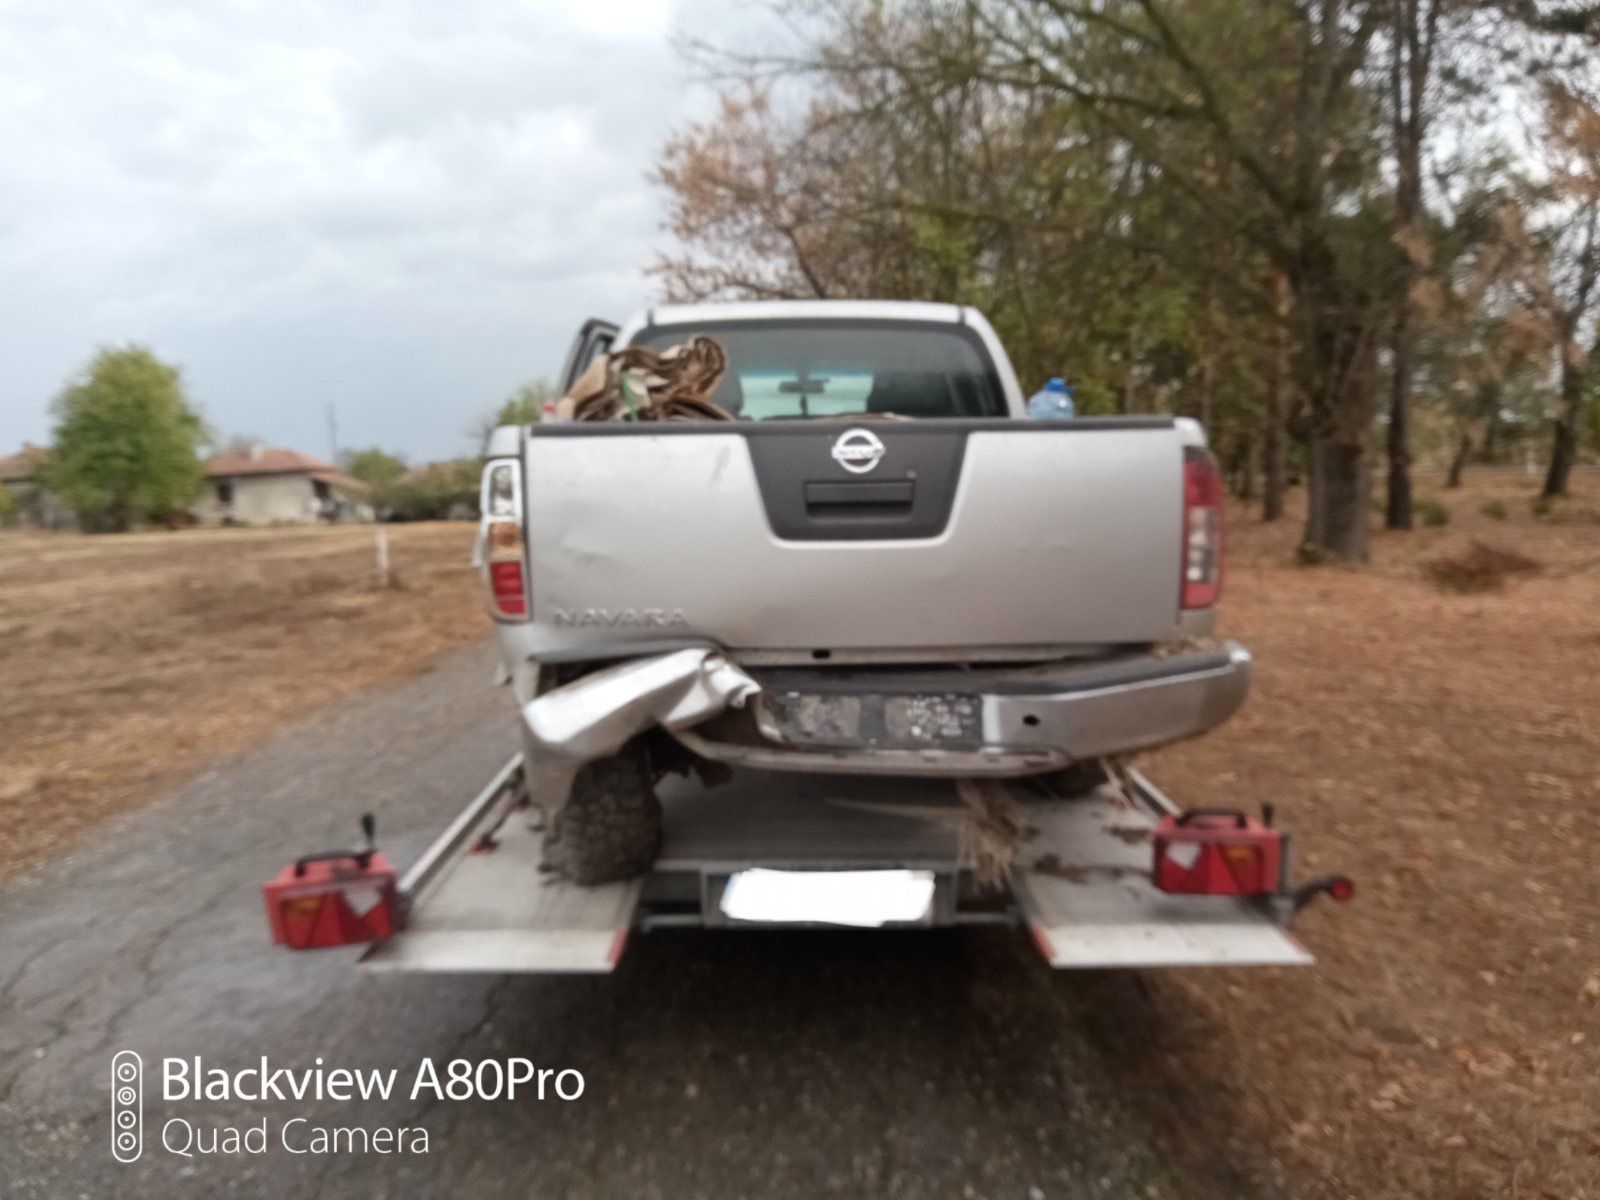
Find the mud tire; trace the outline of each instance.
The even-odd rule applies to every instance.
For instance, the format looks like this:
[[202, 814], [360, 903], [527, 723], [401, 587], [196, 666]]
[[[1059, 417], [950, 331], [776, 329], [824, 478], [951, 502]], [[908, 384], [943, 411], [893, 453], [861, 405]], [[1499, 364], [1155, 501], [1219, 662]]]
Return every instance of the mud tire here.
[[1099, 758], [1076, 762], [1061, 770], [1043, 777], [1054, 792], [1062, 798], [1077, 798], [1087, 795], [1108, 781], [1108, 776]]
[[631, 878], [649, 870], [659, 852], [662, 833], [662, 810], [654, 789], [651, 765], [644, 742], [636, 740], [612, 756], [585, 765], [574, 778], [568, 800], [552, 820], [547, 845], [547, 863], [573, 882], [584, 885], [597, 885]]

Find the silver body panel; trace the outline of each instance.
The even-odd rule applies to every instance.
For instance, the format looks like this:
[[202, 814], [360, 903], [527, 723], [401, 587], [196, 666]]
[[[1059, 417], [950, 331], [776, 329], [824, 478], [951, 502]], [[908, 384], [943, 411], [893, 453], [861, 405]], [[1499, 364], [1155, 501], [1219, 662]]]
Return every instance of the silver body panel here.
[[743, 650], [786, 653], [803, 662], [817, 651], [945, 652], [983, 646], [1048, 647], [1150, 643], [1176, 629], [1184, 430], [1173, 428], [971, 431], [948, 524], [936, 537], [901, 540], [802, 542], [775, 537], [766, 515], [748, 445], [737, 431], [527, 439], [526, 463], [533, 618], [525, 641], [532, 657], [602, 656], [712, 643], [738, 657]]

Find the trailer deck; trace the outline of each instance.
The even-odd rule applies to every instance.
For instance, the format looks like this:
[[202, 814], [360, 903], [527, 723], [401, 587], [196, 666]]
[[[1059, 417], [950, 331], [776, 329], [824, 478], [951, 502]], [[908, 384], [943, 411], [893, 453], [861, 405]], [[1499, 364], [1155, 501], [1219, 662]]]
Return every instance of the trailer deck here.
[[729, 883], [751, 870], [808, 873], [794, 882], [827, 893], [832, 873], [901, 871], [932, 885], [931, 899], [916, 920], [885, 920], [884, 929], [980, 924], [1026, 927], [1053, 967], [1087, 967], [1228, 964], [1309, 964], [1313, 958], [1286, 930], [1287, 906], [1220, 896], [1169, 896], [1150, 882], [1149, 830], [1158, 816], [1177, 810], [1142, 774], [1131, 773], [1131, 797], [1107, 787], [1085, 796], [1063, 799], [1028, 779], [1007, 784], [1038, 832], [1020, 847], [1011, 888], [985, 895], [962, 866], [961, 831], [964, 809], [949, 780], [738, 772], [730, 783], [713, 789], [676, 778], [661, 784], [665, 841], [653, 872], [645, 878], [599, 887], [581, 887], [540, 871], [544, 833], [525, 797], [520, 755], [513, 758], [400, 881], [407, 917], [403, 931], [369, 949], [362, 961], [368, 969], [393, 971], [608, 972], [616, 966], [631, 933], [667, 927], [756, 928], [833, 925], [829, 920], [743, 920], [727, 915]]

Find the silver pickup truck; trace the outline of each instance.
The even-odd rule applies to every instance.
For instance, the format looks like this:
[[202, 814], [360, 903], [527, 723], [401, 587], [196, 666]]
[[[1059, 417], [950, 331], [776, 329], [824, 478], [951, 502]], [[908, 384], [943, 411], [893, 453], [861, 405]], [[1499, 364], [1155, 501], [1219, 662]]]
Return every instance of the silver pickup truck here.
[[[652, 785], [665, 770], [721, 764], [767, 771], [970, 778], [1040, 775], [1097, 780], [1100, 761], [1194, 736], [1220, 724], [1242, 704], [1251, 658], [1240, 645], [1211, 638], [1221, 578], [1221, 483], [1201, 426], [1187, 418], [1136, 416], [1030, 421], [1014, 371], [991, 325], [972, 308], [926, 303], [814, 301], [655, 307], [623, 325], [586, 323], [564, 368], [566, 387], [599, 355], [628, 345], [664, 349], [704, 333], [725, 348], [730, 365], [713, 398], [734, 422], [542, 422], [493, 434], [485, 474], [480, 560], [505, 666], [520, 706], [561, 691], [565, 733], [530, 737], [529, 762], [587, 744], [550, 838], [569, 877], [593, 883], [646, 868], [658, 848], [660, 816]], [[648, 727], [596, 759], [594, 729], [621, 708]], [[669, 693], [618, 690], [615, 673], [645, 660]], [[725, 681], [719, 697], [684, 712], [681, 696], [714, 677]]]
[[987, 321], [966, 307], [909, 303], [787, 302], [657, 308], [622, 326], [588, 322], [564, 369], [568, 397], [535, 425], [496, 429], [487, 449], [477, 556], [524, 742], [399, 877], [376, 850], [369, 816], [364, 849], [304, 856], [266, 888], [275, 939], [295, 948], [369, 942], [361, 964], [373, 972], [612, 972], [634, 936], [665, 930], [1021, 928], [1055, 969], [1312, 963], [1290, 926], [1314, 897], [1351, 898], [1355, 885], [1342, 874], [1295, 882], [1290, 831], [1277, 827], [1272, 797], [1234, 797], [1253, 807], [1182, 807], [1126, 757], [1213, 728], [1240, 707], [1249, 684], [1250, 655], [1211, 634], [1221, 578], [1221, 484], [1196, 423], [1159, 417], [1028, 420], [1012, 368]]

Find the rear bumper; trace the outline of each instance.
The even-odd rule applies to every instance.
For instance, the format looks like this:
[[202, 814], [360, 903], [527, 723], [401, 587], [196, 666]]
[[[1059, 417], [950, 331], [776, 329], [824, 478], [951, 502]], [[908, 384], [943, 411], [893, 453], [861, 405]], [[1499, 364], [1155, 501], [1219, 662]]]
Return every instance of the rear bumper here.
[[1090, 662], [965, 670], [753, 670], [764, 689], [753, 705], [758, 738], [739, 737], [735, 728], [716, 722], [678, 734], [695, 752], [722, 761], [770, 769], [899, 774], [1008, 776], [1052, 770], [1080, 761], [1145, 750], [1205, 733], [1228, 719], [1242, 704], [1250, 686], [1251, 656], [1242, 646], [1229, 641], [1218, 648], [1160, 657], [1146, 653]]
[[1020, 747], [1039, 746], [1062, 749], [1073, 761], [1141, 750], [1198, 735], [1223, 723], [1241, 707], [1249, 689], [1252, 661], [1248, 650], [1236, 643], [1228, 643], [1217, 654], [1141, 660], [1127, 665], [1120, 678], [1097, 679], [1090, 675], [1075, 686], [1068, 679], [1060, 689], [1034, 694], [986, 694], [983, 698], [984, 736], [992, 744]]

